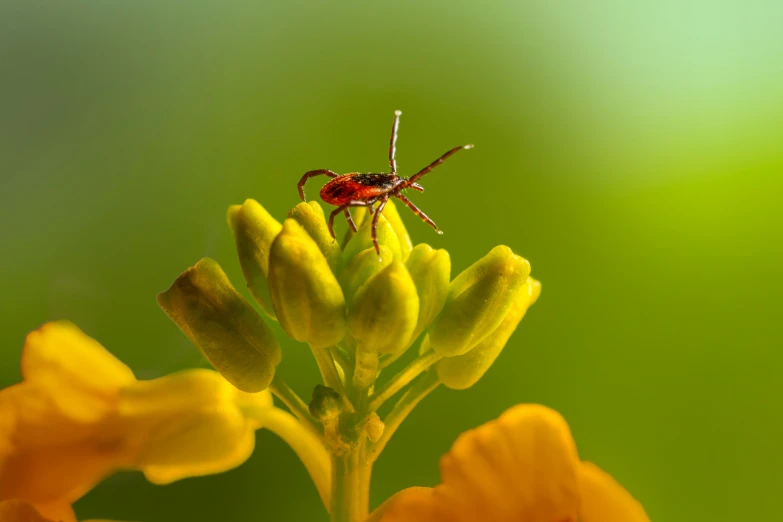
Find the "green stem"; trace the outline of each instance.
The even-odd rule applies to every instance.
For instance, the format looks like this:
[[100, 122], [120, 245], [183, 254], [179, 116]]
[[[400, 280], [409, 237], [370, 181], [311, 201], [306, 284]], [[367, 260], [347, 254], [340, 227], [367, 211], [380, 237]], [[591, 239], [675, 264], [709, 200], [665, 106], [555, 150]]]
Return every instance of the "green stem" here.
[[323, 442], [325, 442], [320, 424], [315, 421], [310, 414], [308, 406], [282, 378], [279, 374], [276, 374], [269, 386], [269, 390], [284, 403], [303, 425], [312, 431]]
[[353, 406], [347, 396], [345, 388], [343, 383], [336, 368], [335, 363], [328, 348], [316, 349], [311, 346], [311, 350], [315, 358], [325, 385], [333, 389], [339, 393], [343, 400], [345, 408], [349, 411], [354, 411]]
[[369, 492], [372, 463], [367, 460], [365, 443], [360, 443], [352, 452], [344, 456], [332, 456], [332, 473], [331, 522], [363, 522], [367, 519], [369, 512]]
[[369, 449], [367, 457], [370, 462], [374, 462], [378, 457], [394, 433], [403, 421], [418, 404], [421, 400], [438, 387], [441, 383], [436, 371], [430, 370], [419, 378], [413, 385], [400, 399], [384, 420], [385, 427], [382, 435], [378, 441]]
[[434, 364], [444, 357], [432, 351], [428, 352], [418, 357], [407, 366], [382, 387], [371, 396], [369, 404], [369, 411], [375, 411], [383, 405], [386, 401], [423, 372], [427, 370]]

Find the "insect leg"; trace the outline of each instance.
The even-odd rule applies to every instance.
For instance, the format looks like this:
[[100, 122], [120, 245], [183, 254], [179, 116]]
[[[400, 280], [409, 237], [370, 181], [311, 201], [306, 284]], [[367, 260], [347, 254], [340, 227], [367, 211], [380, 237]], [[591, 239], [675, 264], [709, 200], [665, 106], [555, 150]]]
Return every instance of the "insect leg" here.
[[[346, 212], [349, 207], [361, 207], [370, 205], [368, 202], [359, 200], [353, 200], [355, 201], [350, 201], [338, 207], [333, 211], [330, 214], [328, 222], [328, 228], [331, 235], [333, 239], [337, 239], [336, 238], [333, 228], [334, 217], [341, 213]], [[349, 224], [352, 224], [352, 219], [349, 218]]]
[[406, 197], [403, 195], [398, 193], [396, 196], [398, 198], [404, 203], [417, 215], [424, 221], [435, 229], [439, 234], [443, 233], [433, 221], [417, 207]]
[[300, 197], [302, 201], [306, 201], [304, 191], [304, 186], [308, 179], [315, 176], [322, 175], [326, 175], [332, 178], [338, 177], [340, 175], [328, 169], [321, 169], [317, 170], [309, 171], [303, 175], [298, 184], [298, 189]]
[[399, 119], [402, 111], [396, 110], [392, 130], [390, 141], [389, 154], [389, 162], [391, 169], [391, 174], [396, 174], [397, 168], [395, 156], [396, 154], [396, 145], [399, 123]]
[[474, 147], [471, 143], [467, 145], [461, 146], [453, 148], [448, 151], [439, 158], [413, 176], [406, 181], [402, 186], [402, 188], [410, 187], [411, 186], [422, 177], [431, 171], [436, 167], [442, 163], [449, 157], [458, 151], [464, 149], [470, 149]]
[[379, 246], [377, 240], [377, 224], [380, 216], [388, 200], [388, 196], [384, 196], [380, 201], [373, 218], [371, 230], [371, 235], [373, 244], [375, 248], [377, 254], [380, 256]]
[[357, 232], [357, 228], [353, 220], [349, 209], [345, 208], [343, 211], [347, 221], [353, 232], [355, 233]]

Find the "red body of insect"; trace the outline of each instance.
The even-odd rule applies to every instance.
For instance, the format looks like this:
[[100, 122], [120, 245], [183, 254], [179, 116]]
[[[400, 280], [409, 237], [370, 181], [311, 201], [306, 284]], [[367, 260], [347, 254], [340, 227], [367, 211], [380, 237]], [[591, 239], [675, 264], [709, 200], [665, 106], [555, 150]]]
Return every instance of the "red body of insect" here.
[[423, 220], [440, 233], [438, 226], [401, 193], [405, 189], [424, 190], [417, 181], [459, 150], [472, 148], [473, 144], [453, 148], [410, 178], [399, 177], [396, 173], [396, 162], [395, 158], [397, 133], [401, 111], [395, 111], [389, 150], [390, 173], [351, 173], [340, 175], [328, 169], [322, 169], [306, 172], [297, 184], [301, 199], [305, 201], [304, 186], [309, 178], [320, 175], [327, 175], [333, 179], [322, 188], [320, 195], [323, 201], [338, 207], [330, 215], [328, 224], [330, 233], [334, 239], [333, 221], [336, 215], [342, 212], [353, 230], [357, 230], [348, 208], [355, 207], [369, 207], [370, 214], [374, 214], [372, 225], [372, 239], [376, 252], [380, 253], [376, 237], [377, 223], [384, 206], [390, 197], [398, 198]]
[[320, 192], [320, 196], [323, 201], [336, 206], [340, 206], [351, 201], [359, 200], [363, 201], [379, 197], [393, 189], [396, 184], [404, 180], [396, 175], [389, 174], [357, 173], [349, 173], [337, 177], [325, 185]]

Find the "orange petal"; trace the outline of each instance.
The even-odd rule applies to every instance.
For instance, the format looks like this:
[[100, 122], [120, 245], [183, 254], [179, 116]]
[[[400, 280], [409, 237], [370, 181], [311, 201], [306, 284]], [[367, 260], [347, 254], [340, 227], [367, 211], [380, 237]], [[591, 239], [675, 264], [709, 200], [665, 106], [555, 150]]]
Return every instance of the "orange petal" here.
[[48, 509], [38, 509], [30, 504], [21, 500], [8, 500], [4, 501], [0, 501], [0, 521], [5, 522], [51, 522], [55, 521], [62, 522], [75, 522], [75, 517], [71, 508], [67, 505], [47, 506]]
[[649, 519], [640, 503], [633, 498], [628, 492], [607, 473], [591, 463], [585, 462], [580, 466], [578, 474], [579, 480], [579, 487], [582, 498], [582, 506], [580, 510], [580, 522], [649, 522]]
[[578, 457], [568, 426], [560, 415], [551, 409], [537, 405], [520, 405], [510, 409], [497, 419], [461, 435], [454, 444], [450, 452], [441, 459], [441, 472], [442, 484], [433, 489], [419, 488], [409, 489], [395, 495], [370, 520], [424, 522], [467, 522], [482, 521], [505, 522], [532, 522], [575, 521], [579, 506], [579, 494], [577, 482]]
[[438, 514], [438, 504], [434, 494], [435, 489], [422, 487], [412, 487], [399, 492], [388, 500], [370, 516], [367, 522], [441, 522], [447, 520]]
[[106, 476], [120, 466], [118, 452], [122, 449], [112, 445], [111, 441], [84, 440], [81, 444], [70, 444], [59, 446], [47, 446], [15, 452], [5, 459], [0, 477], [0, 498], [20, 498], [37, 505], [69, 503], [75, 501]]
[[92, 422], [104, 415], [119, 388], [136, 381], [131, 370], [108, 352], [96, 341], [69, 322], [60, 321], [46, 324], [27, 336], [21, 363], [25, 381], [37, 383], [48, 388], [54, 401], [64, 413], [82, 422]]

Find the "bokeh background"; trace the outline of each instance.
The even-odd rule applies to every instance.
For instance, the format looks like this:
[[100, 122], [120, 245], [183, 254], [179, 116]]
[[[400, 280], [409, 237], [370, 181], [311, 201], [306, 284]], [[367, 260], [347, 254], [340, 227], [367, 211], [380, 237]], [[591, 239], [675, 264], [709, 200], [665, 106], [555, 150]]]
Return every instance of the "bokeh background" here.
[[[473, 141], [476, 150], [459, 154], [424, 180], [427, 192], [412, 197], [447, 233], [439, 237], [411, 214], [403, 214], [414, 240], [450, 250], [455, 274], [501, 242], [529, 259], [544, 292], [485, 379], [466, 392], [439, 389], [411, 415], [376, 466], [372, 492], [373, 506], [405, 486], [437, 483], [439, 459], [460, 432], [493, 418], [516, 402], [540, 402], [560, 410], [570, 422], [583, 457], [600, 463], [641, 500], [654, 521], [772, 520], [778, 516], [783, 477], [782, 243], [783, 149], [783, 3], [688, 2], [285, 2], [1, 2], [0, 14], [0, 386], [19, 380], [18, 356], [26, 333], [49, 319], [70, 318], [147, 379], [205, 362], [155, 304], [155, 295], [202, 256], [216, 257], [239, 287], [243, 286], [224, 212], [228, 205], [255, 197], [280, 219], [297, 200], [295, 184], [302, 173], [315, 167], [342, 171], [383, 171], [393, 109], [403, 109], [398, 155], [401, 172], [411, 174], [450, 147]], [[246, 465], [225, 474], [154, 488], [137, 473], [117, 474], [75, 505], [79, 517], [145, 521], [326, 520], [314, 489], [294, 454], [271, 433], [259, 432], [257, 451]], [[285, 355], [279, 371], [305, 397], [318, 378], [306, 347], [287, 341], [278, 328]]]

